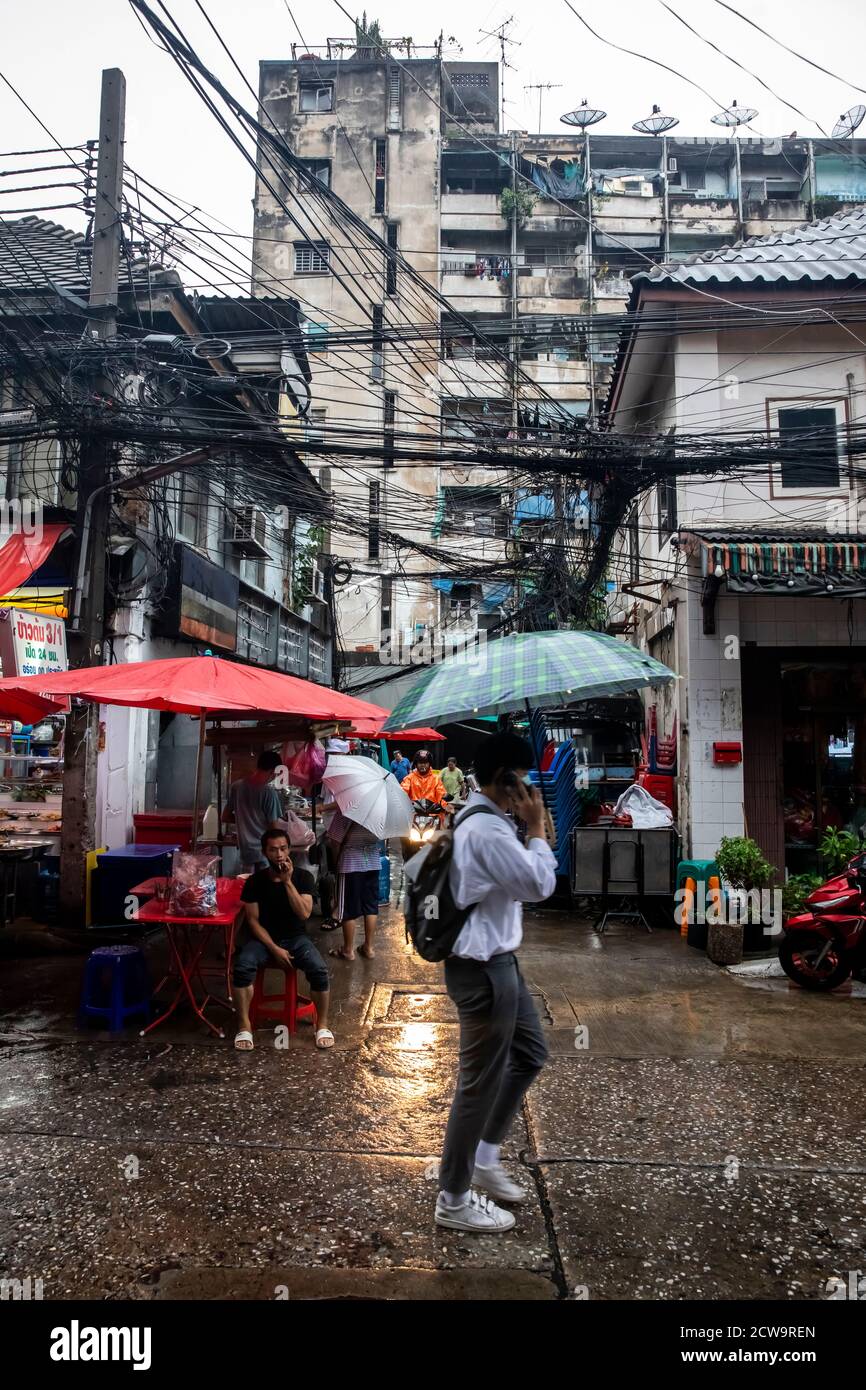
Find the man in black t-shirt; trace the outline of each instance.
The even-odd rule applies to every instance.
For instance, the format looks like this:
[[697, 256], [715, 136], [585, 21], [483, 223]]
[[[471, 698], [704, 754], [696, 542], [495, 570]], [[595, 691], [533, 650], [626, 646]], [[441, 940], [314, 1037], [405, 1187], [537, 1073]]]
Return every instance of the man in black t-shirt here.
[[268, 829], [262, 837], [262, 848], [269, 866], [254, 873], [247, 881], [242, 892], [242, 900], [246, 907], [246, 926], [234, 959], [233, 990], [239, 1026], [234, 1045], [239, 1050], [253, 1050], [253, 1038], [249, 1013], [257, 971], [272, 962], [284, 968], [292, 966], [306, 975], [317, 1014], [316, 1046], [324, 1049], [334, 1046], [333, 1035], [327, 1026], [329, 997], [329, 974], [321, 955], [306, 933], [304, 924], [311, 914], [314, 880], [310, 873], [292, 866], [287, 835], [282, 830]]

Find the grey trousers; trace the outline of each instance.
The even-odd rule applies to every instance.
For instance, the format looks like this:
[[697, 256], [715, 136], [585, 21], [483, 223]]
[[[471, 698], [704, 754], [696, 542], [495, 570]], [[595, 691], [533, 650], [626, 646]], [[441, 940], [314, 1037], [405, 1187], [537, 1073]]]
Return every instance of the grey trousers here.
[[499, 1145], [507, 1134], [525, 1093], [547, 1060], [548, 1051], [538, 1016], [513, 953], [504, 953], [484, 962], [452, 957], [445, 961], [446, 990], [458, 1009], [460, 1028], [458, 1079], [447, 1126], [440, 1170], [440, 1189], [460, 1195], [470, 1187], [478, 1141]]

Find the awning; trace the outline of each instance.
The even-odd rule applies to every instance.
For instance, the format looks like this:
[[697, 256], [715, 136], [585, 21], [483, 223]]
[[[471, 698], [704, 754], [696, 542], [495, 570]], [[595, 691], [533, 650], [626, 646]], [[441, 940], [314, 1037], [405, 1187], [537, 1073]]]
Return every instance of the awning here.
[[18, 532], [12, 535], [0, 549], [0, 596], [4, 596], [23, 586], [33, 573], [41, 567], [61, 537], [69, 528], [66, 523], [44, 525], [40, 534], [28, 535]]
[[683, 534], [698, 544], [703, 578], [715, 587], [725, 584], [729, 593], [771, 594], [779, 596], [825, 595], [839, 597], [866, 597], [866, 543], [845, 535], [828, 539], [828, 532], [784, 532], [755, 530], [750, 532], [697, 532]]
[[[479, 606], [481, 612], [488, 613], [496, 611], [511, 595], [513, 591], [513, 585], [510, 581], [481, 583], [482, 597]], [[446, 594], [450, 594], [456, 581], [464, 586], [468, 582], [464, 580], [457, 581], [451, 578], [444, 579], [432, 579], [431, 586], [436, 590]]]

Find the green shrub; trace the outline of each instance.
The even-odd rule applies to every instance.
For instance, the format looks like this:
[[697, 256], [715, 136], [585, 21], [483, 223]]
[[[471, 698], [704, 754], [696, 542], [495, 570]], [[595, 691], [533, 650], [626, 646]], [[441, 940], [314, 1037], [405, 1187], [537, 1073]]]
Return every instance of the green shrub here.
[[733, 887], [749, 889], [767, 886], [775, 874], [774, 868], [766, 859], [757, 843], [748, 837], [723, 837], [716, 855], [716, 861], [727, 883]]
[[826, 829], [819, 846], [819, 850], [825, 862], [828, 872], [832, 875], [839, 872], [858, 851], [860, 847], [858, 837], [850, 832], [831, 827]]
[[807, 898], [823, 881], [820, 875], [811, 873], [790, 876], [782, 889], [782, 907], [784, 920], [804, 912]]

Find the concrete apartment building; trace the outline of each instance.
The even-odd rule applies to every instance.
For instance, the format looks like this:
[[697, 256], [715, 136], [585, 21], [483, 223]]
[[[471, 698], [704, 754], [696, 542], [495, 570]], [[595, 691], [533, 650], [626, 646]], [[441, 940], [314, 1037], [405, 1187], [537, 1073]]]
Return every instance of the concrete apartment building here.
[[[328, 47], [261, 64], [261, 112], [286, 137], [293, 152], [454, 306], [450, 314], [370, 247], [359, 250], [292, 174], [290, 220], [264, 183], [278, 188], [280, 174], [262, 157], [255, 201], [255, 294], [291, 294], [302, 304], [313, 368], [313, 406], [304, 430], [311, 444], [320, 430], [375, 429], [382, 443], [416, 432], [433, 439], [503, 440], [514, 427], [543, 432], [557, 419], [597, 416], [606, 395], [632, 275], [667, 260], [678, 261], [754, 236], [784, 231], [866, 199], [866, 143], [859, 141], [613, 135], [577, 130], [542, 136], [499, 129], [499, 64], [443, 61], [437, 53], [407, 57], [395, 42], [385, 55], [330, 43]], [[392, 552], [382, 536], [388, 528], [451, 547], [468, 538], [477, 561], [496, 560], [515, 528], [551, 514], [545, 500], [518, 495], [506, 474], [448, 466], [389, 466], [353, 460], [324, 470], [322, 477], [358, 520], [359, 535], [332, 547], [352, 568], [336, 595], [344, 667], [388, 666], [396, 677], [424, 636], [496, 626], [516, 598], [507, 586], [434, 582], [435, 562]], [[415, 325], [434, 322], [425, 337], [399, 345], [377, 346], [376, 325]], [[340, 334], [355, 324], [373, 331], [373, 348], [341, 345]], [[465, 318], [510, 355], [513, 335], [520, 347], [516, 367], [471, 333]], [[518, 216], [503, 216], [508, 190], [517, 190]]]

